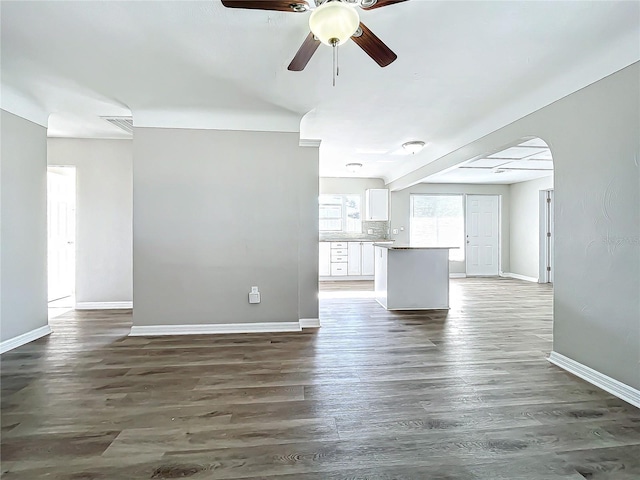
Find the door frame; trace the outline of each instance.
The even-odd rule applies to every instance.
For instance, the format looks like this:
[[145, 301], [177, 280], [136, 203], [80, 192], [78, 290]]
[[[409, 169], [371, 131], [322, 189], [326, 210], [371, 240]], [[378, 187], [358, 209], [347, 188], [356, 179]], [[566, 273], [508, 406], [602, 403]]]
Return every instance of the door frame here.
[[[69, 296], [73, 298], [76, 292], [77, 270], [76, 266], [77, 248], [77, 169], [76, 165], [47, 165], [47, 265], [47, 295], [48, 303]], [[69, 248], [72, 252], [70, 256], [70, 292], [62, 296], [54, 295], [55, 299], [51, 297], [50, 272], [50, 253], [51, 243], [50, 232], [52, 215], [51, 206], [51, 193], [49, 189], [49, 174], [54, 174], [72, 178], [72, 190], [70, 197], [72, 197], [73, 225], [72, 238], [67, 241], [67, 245], [72, 245]]]
[[553, 256], [555, 235], [554, 224], [554, 188], [539, 191], [539, 272], [538, 283], [553, 283], [554, 277], [554, 260]]

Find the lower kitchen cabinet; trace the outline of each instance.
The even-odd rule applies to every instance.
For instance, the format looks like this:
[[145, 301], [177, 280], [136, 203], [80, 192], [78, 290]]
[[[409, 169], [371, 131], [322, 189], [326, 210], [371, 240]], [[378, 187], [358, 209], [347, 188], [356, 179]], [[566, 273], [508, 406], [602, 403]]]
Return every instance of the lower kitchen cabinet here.
[[372, 242], [363, 242], [361, 255], [362, 259], [361, 264], [361, 275], [366, 276], [370, 276], [374, 275], [374, 265], [375, 261], [374, 254], [374, 247]]
[[343, 279], [367, 277], [373, 277], [374, 273], [374, 251], [373, 242], [320, 242], [319, 269], [319, 277], [343, 277]]
[[361, 261], [362, 257], [361, 250], [362, 242], [348, 242], [348, 276], [361, 276]]
[[319, 247], [319, 276], [331, 276], [331, 244], [328, 242], [320, 242]]

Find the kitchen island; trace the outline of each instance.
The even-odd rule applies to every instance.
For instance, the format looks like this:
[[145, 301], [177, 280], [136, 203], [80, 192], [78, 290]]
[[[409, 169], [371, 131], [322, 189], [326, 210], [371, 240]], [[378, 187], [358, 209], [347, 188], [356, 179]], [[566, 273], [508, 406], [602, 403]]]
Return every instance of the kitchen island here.
[[388, 310], [406, 310], [449, 309], [449, 249], [457, 247], [417, 247], [380, 244], [374, 244], [375, 265], [374, 284], [376, 301]]

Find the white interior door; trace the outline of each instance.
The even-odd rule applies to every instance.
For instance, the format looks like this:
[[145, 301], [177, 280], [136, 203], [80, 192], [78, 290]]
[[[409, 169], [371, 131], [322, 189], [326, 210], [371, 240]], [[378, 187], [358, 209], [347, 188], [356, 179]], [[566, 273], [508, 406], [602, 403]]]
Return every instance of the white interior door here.
[[499, 272], [499, 196], [493, 195], [468, 195], [466, 213], [466, 273], [470, 276], [497, 276]]
[[53, 167], [48, 171], [47, 178], [48, 193], [47, 197], [48, 219], [48, 301], [70, 296], [74, 293], [75, 279], [75, 169], [70, 167]]

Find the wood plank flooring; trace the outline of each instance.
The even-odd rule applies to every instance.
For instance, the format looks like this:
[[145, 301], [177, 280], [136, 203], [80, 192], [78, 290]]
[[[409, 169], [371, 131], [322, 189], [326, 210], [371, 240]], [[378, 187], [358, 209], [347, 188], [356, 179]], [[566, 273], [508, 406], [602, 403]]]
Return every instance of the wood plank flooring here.
[[[504, 279], [452, 279], [450, 311], [388, 313], [367, 296], [321, 298], [322, 329], [293, 333], [204, 336], [128, 337], [131, 311], [73, 311], [52, 320], [52, 335], [2, 355], [2, 479], [201, 479], [380, 480], [437, 479], [636, 480], [640, 479], [640, 410], [547, 363], [552, 337], [552, 292], [549, 286]], [[322, 285], [322, 292], [370, 289], [366, 284]]]

